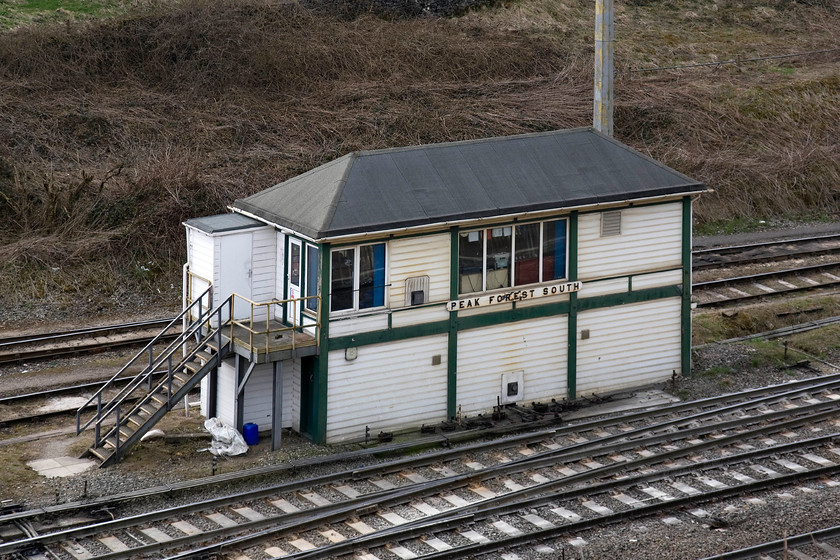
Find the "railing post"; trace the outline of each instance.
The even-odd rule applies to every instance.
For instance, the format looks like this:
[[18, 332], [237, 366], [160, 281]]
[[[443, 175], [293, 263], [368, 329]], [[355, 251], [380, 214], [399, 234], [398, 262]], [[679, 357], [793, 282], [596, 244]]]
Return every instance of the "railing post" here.
[[115, 436], [115, 453], [119, 459], [120, 439], [120, 405], [118, 404], [116, 408], [116, 413]]
[[101, 409], [102, 399], [100, 392], [97, 397], [97, 410], [95, 426], [95, 443], [94, 447], [98, 447], [100, 442], [101, 413]]
[[168, 399], [167, 399], [171, 406], [172, 386], [172, 380], [173, 376], [172, 369], [172, 359], [171, 353], [167, 359], [167, 369]]

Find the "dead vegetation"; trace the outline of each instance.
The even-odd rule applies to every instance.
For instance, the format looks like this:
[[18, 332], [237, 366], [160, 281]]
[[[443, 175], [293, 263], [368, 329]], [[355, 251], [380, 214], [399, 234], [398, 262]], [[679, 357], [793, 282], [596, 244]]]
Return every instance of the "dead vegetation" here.
[[[350, 151], [590, 125], [592, 92], [591, 2], [532, 0], [497, 2], [459, 17], [385, 17], [373, 10], [332, 15], [330, 10], [256, 0], [184, 0], [162, 6], [151, 4], [114, 18], [25, 27], [0, 33], [0, 281], [5, 287], [0, 298], [7, 305], [37, 298], [62, 301], [83, 295], [104, 300], [127, 290], [174, 299], [180, 286], [179, 273], [184, 256], [182, 220], [222, 211], [231, 202]], [[680, 3], [634, 2], [617, 6], [616, 137], [715, 188], [715, 194], [703, 198], [695, 211], [699, 223], [834, 217], [840, 210], [840, 121], [838, 51], [785, 59], [684, 70], [629, 73], [635, 69], [836, 48], [837, 2], [783, 0], [697, 3], [686, 0]]]

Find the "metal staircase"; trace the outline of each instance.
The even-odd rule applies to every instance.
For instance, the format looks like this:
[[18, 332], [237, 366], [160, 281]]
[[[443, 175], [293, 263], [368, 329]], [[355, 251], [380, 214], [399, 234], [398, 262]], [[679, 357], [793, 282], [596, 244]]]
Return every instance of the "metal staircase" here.
[[[212, 288], [208, 288], [96, 393], [76, 413], [76, 434], [94, 426], [94, 443], [85, 454], [98, 458], [102, 468], [121, 460], [136, 443], [169, 411], [176, 405], [210, 372], [216, 368], [229, 351], [229, 338], [222, 336], [222, 329], [232, 312], [232, 298], [227, 299], [212, 310]], [[124, 387], [118, 389], [118, 379], [124, 379], [128, 371], [142, 368]], [[173, 342], [164, 343], [174, 335]], [[107, 399], [115, 390], [117, 394]]]

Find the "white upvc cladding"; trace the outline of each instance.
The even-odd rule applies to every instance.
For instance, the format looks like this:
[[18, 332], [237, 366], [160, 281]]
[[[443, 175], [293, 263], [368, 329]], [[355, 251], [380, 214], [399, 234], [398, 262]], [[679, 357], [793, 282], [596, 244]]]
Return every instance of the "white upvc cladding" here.
[[522, 401], [526, 402], [535, 401], [545, 401], [551, 398], [564, 399], [567, 395], [567, 340], [568, 318], [565, 314], [556, 316], [467, 330], [458, 333], [457, 396], [456, 405], [461, 407], [461, 412], [470, 414], [489, 411], [497, 404], [497, 397], [502, 396], [502, 373], [523, 371]]
[[[328, 443], [364, 438], [365, 426], [369, 426], [372, 438], [382, 430], [390, 431], [416, 427], [426, 423], [438, 423], [446, 418], [447, 366], [446, 357], [448, 338], [445, 334], [360, 347], [354, 360], [345, 360], [345, 350], [329, 351], [329, 390], [327, 396], [327, 422], [326, 439]], [[434, 366], [435, 356], [440, 356], [439, 363]]]
[[403, 307], [405, 303], [405, 282], [408, 278], [429, 276], [429, 302], [445, 301], [449, 300], [450, 252], [450, 233], [441, 233], [408, 238], [391, 240], [388, 245], [390, 269], [390, 293], [389, 300], [391, 308]]
[[[273, 363], [266, 363], [255, 366], [245, 386], [243, 404], [243, 423], [256, 423], [261, 431], [270, 430], [272, 426], [273, 386]], [[293, 359], [281, 362], [281, 377], [283, 382], [282, 427], [293, 427], [299, 423], [300, 409], [300, 369]], [[219, 367], [217, 381], [216, 417], [227, 425], [235, 426], [235, 399], [237, 390], [235, 372], [235, 359], [224, 360]], [[202, 382], [201, 413], [206, 417], [209, 413], [209, 381], [206, 377]]]
[[[187, 228], [188, 263], [191, 272], [211, 281], [213, 280], [214, 270], [214, 264], [215, 246], [213, 237], [199, 230], [192, 228]], [[193, 286], [194, 289], [199, 286]]]
[[391, 315], [391, 324], [393, 328], [422, 324], [432, 322], [444, 321], [449, 319], [449, 313], [444, 305], [438, 303], [429, 306], [419, 307], [410, 307], [395, 311]]
[[618, 390], [671, 379], [672, 371], [681, 372], [681, 299], [676, 297], [666, 299], [585, 311], [579, 313], [577, 320], [578, 335], [577, 346], [577, 391], [579, 395]]
[[359, 333], [383, 330], [388, 328], [388, 315], [387, 311], [377, 311], [366, 315], [342, 317], [338, 318], [334, 317], [330, 319], [330, 336], [335, 337]]
[[578, 221], [578, 278], [585, 282], [589, 279], [611, 277], [680, 266], [682, 255], [682, 202], [621, 209], [621, 235], [601, 237], [601, 213], [597, 212], [581, 214]]
[[234, 398], [236, 394], [234, 359], [228, 359], [222, 361], [218, 369], [216, 391], [216, 417], [224, 423], [230, 426], [235, 426], [235, 403]]
[[[253, 230], [252, 245], [252, 267], [251, 290], [251, 299], [259, 303], [273, 300], [276, 290], [275, 284], [277, 260], [276, 240], [275, 229], [268, 227]], [[257, 315], [254, 319], [263, 319], [264, 315]]]

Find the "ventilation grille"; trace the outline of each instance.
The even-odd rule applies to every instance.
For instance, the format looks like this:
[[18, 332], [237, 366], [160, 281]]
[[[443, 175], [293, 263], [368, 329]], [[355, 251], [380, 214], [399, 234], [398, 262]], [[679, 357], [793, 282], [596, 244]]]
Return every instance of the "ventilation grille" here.
[[405, 306], [420, 305], [429, 301], [429, 276], [420, 276], [406, 279], [405, 284]]
[[603, 212], [601, 215], [601, 237], [617, 236], [621, 234], [621, 213], [620, 209], [615, 211]]

